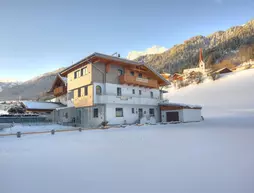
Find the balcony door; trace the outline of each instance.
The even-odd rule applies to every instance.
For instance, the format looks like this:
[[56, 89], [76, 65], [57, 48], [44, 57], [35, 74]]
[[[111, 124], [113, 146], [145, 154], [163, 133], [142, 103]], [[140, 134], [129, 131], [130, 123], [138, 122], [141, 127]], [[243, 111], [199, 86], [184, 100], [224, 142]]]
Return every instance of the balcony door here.
[[81, 109], [77, 109], [76, 119], [76, 123], [80, 125], [81, 123], [81, 119], [82, 113]]

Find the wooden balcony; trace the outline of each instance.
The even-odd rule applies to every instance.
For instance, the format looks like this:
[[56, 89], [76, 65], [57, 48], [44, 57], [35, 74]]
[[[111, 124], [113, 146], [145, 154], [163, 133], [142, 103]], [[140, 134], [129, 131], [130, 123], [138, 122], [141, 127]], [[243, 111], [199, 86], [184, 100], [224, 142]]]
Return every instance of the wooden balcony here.
[[67, 93], [67, 87], [65, 86], [61, 86], [54, 89], [54, 96], [57, 96], [55, 97], [63, 95]]
[[157, 88], [159, 87], [158, 82], [157, 80], [148, 79], [144, 78], [140, 78], [136, 76], [134, 76], [123, 74], [125, 75], [121, 75], [119, 79], [121, 84], [135, 85], [140, 86], [151, 88]]

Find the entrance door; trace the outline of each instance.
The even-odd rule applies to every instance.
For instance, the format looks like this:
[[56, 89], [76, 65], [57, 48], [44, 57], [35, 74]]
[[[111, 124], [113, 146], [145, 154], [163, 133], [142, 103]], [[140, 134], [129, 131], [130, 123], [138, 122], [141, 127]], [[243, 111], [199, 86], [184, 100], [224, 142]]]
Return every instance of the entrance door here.
[[167, 112], [166, 114], [167, 122], [178, 121], [179, 121], [179, 116], [178, 112]]
[[81, 109], [77, 109], [76, 123], [79, 124], [81, 124], [81, 116], [82, 114]]
[[140, 118], [144, 117], [143, 116], [143, 109], [141, 108], [138, 109], [139, 117]]

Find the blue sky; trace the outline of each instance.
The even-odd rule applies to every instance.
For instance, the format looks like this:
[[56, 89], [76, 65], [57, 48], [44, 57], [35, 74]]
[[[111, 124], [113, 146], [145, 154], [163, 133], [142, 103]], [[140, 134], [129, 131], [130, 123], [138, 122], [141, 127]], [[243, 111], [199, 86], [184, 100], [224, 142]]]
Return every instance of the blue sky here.
[[143, 50], [154, 45], [160, 45], [169, 48], [176, 44], [179, 44], [193, 36], [200, 35], [208, 35], [219, 30], [224, 30], [235, 25], [241, 25], [254, 18], [254, 0], [179, 0], [175, 1], [167, 0], [127, 0], [123, 1], [111, 0], [95, 0], [97, 1], [74, 0], [70, 1], [66, 0], [60, 1], [40, 0], [0, 0], [0, 79], [5, 79], [10, 78], [24, 81], [40, 74], [70, 65], [75, 62], [96, 51], [108, 54], [116, 52], [120, 53], [123, 57], [127, 56], [128, 52], [134, 50]]

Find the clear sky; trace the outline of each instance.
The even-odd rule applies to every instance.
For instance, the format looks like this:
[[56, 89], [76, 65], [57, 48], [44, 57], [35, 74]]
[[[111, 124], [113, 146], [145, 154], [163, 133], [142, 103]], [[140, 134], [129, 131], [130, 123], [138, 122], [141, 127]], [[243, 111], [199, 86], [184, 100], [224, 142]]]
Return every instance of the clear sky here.
[[101, 52], [107, 54], [118, 52], [124, 57], [132, 50], [143, 50], [154, 45], [158, 45], [170, 48], [175, 44], [179, 44], [193, 36], [200, 35], [208, 35], [219, 30], [224, 30], [235, 25], [241, 25], [254, 18], [254, 0], [175, 0], [129, 0], [63, 0], [59, 1], [49, 0], [0, 0], [0, 79], [7, 79], [26, 80], [43, 73], [54, 70], [61, 67], [65, 67], [77, 61], [94, 52]]

